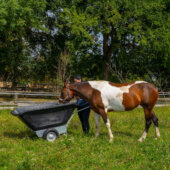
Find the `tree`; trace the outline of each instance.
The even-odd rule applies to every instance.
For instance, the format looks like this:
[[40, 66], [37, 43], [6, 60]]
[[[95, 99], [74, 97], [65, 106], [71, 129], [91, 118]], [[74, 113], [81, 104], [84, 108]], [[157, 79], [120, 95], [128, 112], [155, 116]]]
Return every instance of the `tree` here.
[[46, 6], [46, 1], [42, 0], [38, 1], [32, 1], [34, 0], [29, 1], [25, 0], [13, 0], [5, 1], [7, 0], [4, 0], [0, 1], [0, 13], [2, 14], [0, 18], [0, 57], [1, 73], [0, 73], [4, 78], [5, 79], [9, 78], [13, 83], [13, 87], [15, 87], [20, 79], [24, 77], [27, 73], [26, 69], [28, 66], [28, 62], [27, 61], [29, 53], [29, 44], [27, 40], [28, 36], [27, 31], [29, 29], [41, 30], [46, 31], [46, 30], [43, 26], [43, 18], [44, 10]]
[[169, 57], [170, 43], [169, 39], [170, 29], [168, 7], [168, 2], [164, 0], [151, 1], [145, 0], [140, 1], [130, 0], [102, 0], [98, 1], [94, 0], [79, 1], [55, 0], [25, 1], [27, 0], [10, 0], [7, 2], [3, 0], [0, 3], [0, 11], [2, 15], [0, 17], [0, 65], [1, 76], [4, 75], [5, 79], [8, 77], [12, 80], [14, 84], [23, 78], [31, 79], [34, 81], [44, 81], [57, 80], [59, 76], [59, 69], [61, 72], [61, 56], [64, 60], [64, 51], [67, 51], [67, 56], [68, 62], [64, 72], [65, 78], [70, 75], [80, 74], [88, 79], [104, 79], [119, 82], [124, 82], [139, 79], [148, 79], [154, 76], [158, 79], [159, 75], [157, 72], [161, 72], [161, 77], [170, 81], [170, 55]]
[[168, 15], [166, 0], [152, 1], [119, 0], [115, 1], [111, 0], [103, 1], [72, 1], [68, 4], [64, 1], [61, 8], [62, 9], [59, 14], [60, 18], [57, 22], [57, 26], [60, 32], [63, 32], [65, 29], [68, 30], [67, 34], [68, 40], [66, 44], [71, 49], [73, 54], [76, 55], [76, 59], [81, 61], [88, 56], [91, 58], [95, 57], [102, 62], [102, 68], [100, 65], [101, 72], [103, 72], [103, 79], [110, 79], [109, 74], [109, 69], [108, 65], [116, 64], [117, 68], [124, 67], [122, 70], [125, 78], [127, 73], [132, 74], [136, 73], [141, 77], [147, 74], [146, 69], [151, 69], [150, 64], [159, 58], [164, 67], [160, 66], [159, 68], [165, 68], [168, 59], [169, 43], [169, 24], [167, 23]]

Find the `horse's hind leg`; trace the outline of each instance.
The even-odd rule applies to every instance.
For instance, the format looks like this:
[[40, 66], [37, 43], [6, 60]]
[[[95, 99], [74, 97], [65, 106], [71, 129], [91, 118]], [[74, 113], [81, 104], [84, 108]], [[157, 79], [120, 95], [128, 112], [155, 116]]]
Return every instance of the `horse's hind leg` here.
[[153, 111], [153, 113], [152, 120], [155, 126], [155, 134], [158, 139], [160, 136], [159, 128], [158, 127], [158, 119], [154, 113]]
[[144, 108], [145, 116], [145, 129], [142, 135], [139, 139], [138, 141], [141, 142], [146, 138], [148, 131], [152, 123], [152, 118], [153, 116], [152, 111], [146, 108]]
[[96, 132], [95, 136], [96, 135], [97, 138], [99, 136], [100, 124], [100, 115], [95, 112], [94, 111], [95, 120]]

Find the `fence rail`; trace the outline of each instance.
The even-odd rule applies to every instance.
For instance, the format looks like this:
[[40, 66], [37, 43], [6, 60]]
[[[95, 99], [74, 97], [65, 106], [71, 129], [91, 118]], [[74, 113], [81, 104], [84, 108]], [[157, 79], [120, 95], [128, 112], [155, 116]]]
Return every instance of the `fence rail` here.
[[[17, 95], [18, 96], [42, 96], [42, 97], [44, 96], [49, 97], [47, 96], [52, 97], [59, 97], [60, 95], [59, 93], [55, 93], [43, 92], [26, 92], [20, 91], [22, 92], [18, 91], [3, 91], [1, 92], [0, 90], [0, 97], [3, 96], [9, 96], [13, 95], [13, 96]], [[159, 97], [165, 96], [169, 97], [168, 96], [170, 97], [170, 92], [159, 92]]]
[[3, 95], [8, 96], [10, 95], [17, 96], [15, 95], [20, 96], [43, 96], [41, 97], [45, 96], [49, 97], [47, 96], [51, 97], [49, 96], [53, 97], [54, 96], [55, 97], [56, 95], [56, 97], [60, 95], [58, 94], [51, 93], [45, 92], [37, 92], [39, 93], [33, 92], [0, 92], [0, 96], [5, 96]]
[[[45, 102], [49, 100], [48, 99], [54, 100], [58, 100], [59, 96], [60, 96], [59, 93], [39, 92], [34, 92], [12, 91], [0, 91], [0, 99], [4, 99], [8, 98], [9, 99], [10, 97], [10, 100], [4, 100], [0, 101], [0, 108], [15, 107], [20, 106], [29, 105], [37, 103]], [[158, 103], [157, 101], [157, 106], [170, 106], [170, 92], [160, 92], [159, 94]], [[39, 100], [40, 98], [45, 100]], [[33, 98], [35, 99], [32, 99]]]
[[168, 97], [169, 96], [170, 98], [170, 92], [159, 92], [159, 97]]

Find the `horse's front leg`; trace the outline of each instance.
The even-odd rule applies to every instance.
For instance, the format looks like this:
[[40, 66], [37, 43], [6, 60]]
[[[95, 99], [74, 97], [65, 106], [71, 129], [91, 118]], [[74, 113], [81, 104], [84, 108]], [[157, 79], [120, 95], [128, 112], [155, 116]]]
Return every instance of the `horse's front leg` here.
[[105, 123], [108, 130], [110, 140], [108, 141], [112, 142], [113, 140], [113, 135], [110, 127], [110, 123], [109, 119], [107, 115], [107, 111], [109, 110], [106, 109], [104, 110], [100, 110], [100, 113], [104, 121], [104, 123]]
[[109, 141], [112, 142], [113, 140], [113, 136], [110, 126], [110, 122], [108, 117], [107, 119], [106, 123], [106, 127], [107, 127], [110, 139]]
[[95, 112], [94, 111], [95, 120], [96, 132], [95, 136], [98, 137], [99, 136], [100, 124], [100, 115]]

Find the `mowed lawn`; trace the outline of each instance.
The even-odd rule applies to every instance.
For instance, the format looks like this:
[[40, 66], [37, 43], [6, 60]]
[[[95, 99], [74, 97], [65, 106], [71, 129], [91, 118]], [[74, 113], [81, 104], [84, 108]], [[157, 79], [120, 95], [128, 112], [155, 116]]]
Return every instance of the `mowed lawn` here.
[[91, 112], [90, 120], [91, 130], [89, 135], [84, 135], [77, 115], [75, 115], [68, 128], [68, 136], [63, 135], [53, 143], [47, 141], [34, 135], [29, 128], [18, 119], [18, 118], [11, 115], [9, 110], [0, 110], [0, 170], [7, 169], [28, 169], [94, 169], [109, 169], [107, 170], [114, 169], [156, 169], [160, 170], [165, 169], [170, 169], [170, 107], [163, 107], [161, 108], [155, 108], [155, 113], [159, 119], [161, 139], [155, 140], [155, 130], [153, 124], [150, 129], [147, 138], [142, 144], [137, 141], [140, 136], [141, 136], [144, 129], [144, 114], [142, 109], [138, 109], [128, 112], [119, 112], [109, 113], [109, 116], [114, 137], [113, 143], [109, 143], [109, 139], [107, 130], [102, 120], [101, 121], [101, 128], [99, 137], [95, 139], [95, 125], [93, 112]]

